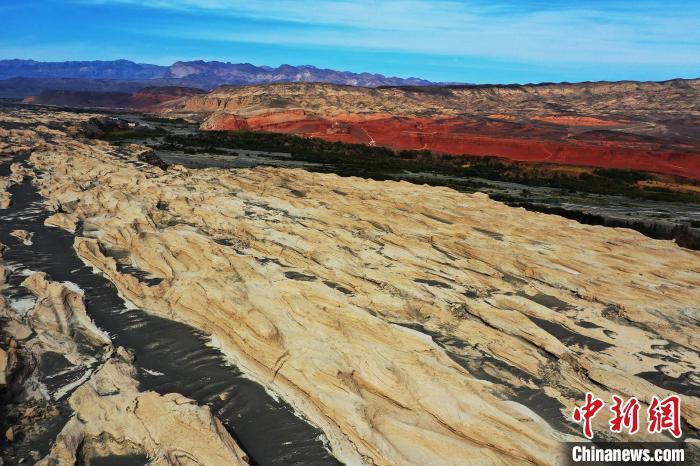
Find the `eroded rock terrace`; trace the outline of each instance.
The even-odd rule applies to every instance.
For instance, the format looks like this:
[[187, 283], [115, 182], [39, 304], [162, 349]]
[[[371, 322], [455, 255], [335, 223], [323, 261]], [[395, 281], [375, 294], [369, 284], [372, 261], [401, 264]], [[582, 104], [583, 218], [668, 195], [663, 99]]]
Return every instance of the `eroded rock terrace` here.
[[[649, 402], [653, 395], [681, 394], [686, 430], [693, 436], [700, 424], [697, 368], [700, 362], [697, 333], [700, 316], [700, 254], [628, 230], [586, 226], [562, 218], [511, 208], [480, 195], [400, 182], [379, 182], [289, 169], [189, 170], [175, 165], [165, 171], [138, 161], [139, 146], [115, 147], [102, 142], [86, 141], [54, 129], [48, 138], [42, 132], [25, 129], [0, 133], [0, 148], [22, 144], [42, 193], [56, 214], [49, 223], [76, 233], [75, 250], [112, 280], [124, 296], [144, 310], [184, 322], [207, 333], [234, 363], [287, 401], [326, 433], [336, 457], [350, 463], [401, 464], [455, 464], [471, 457], [487, 463], [553, 463], [562, 456], [559, 440], [576, 439], [580, 431], [565, 420], [586, 390], [608, 399], [615, 393]], [[689, 382], [670, 385], [658, 382], [670, 378]], [[607, 431], [606, 419], [597, 418], [599, 430]]]

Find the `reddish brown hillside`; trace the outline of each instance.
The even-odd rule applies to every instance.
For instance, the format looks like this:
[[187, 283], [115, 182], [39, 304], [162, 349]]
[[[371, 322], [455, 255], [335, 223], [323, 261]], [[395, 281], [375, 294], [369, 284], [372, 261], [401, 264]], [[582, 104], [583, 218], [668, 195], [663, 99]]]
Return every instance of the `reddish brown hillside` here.
[[167, 102], [171, 102], [175, 100], [205, 93], [203, 90], [194, 88], [168, 86], [170, 87], [148, 87], [131, 95], [131, 107], [137, 109], [153, 109]]
[[83, 91], [59, 90], [46, 90], [37, 95], [24, 98], [22, 102], [30, 104], [60, 106], [87, 108], [128, 108], [131, 103], [131, 94], [124, 92], [105, 92]]
[[352, 115], [339, 115], [332, 118], [322, 118], [298, 109], [263, 113], [248, 117], [232, 114], [218, 113], [209, 118], [201, 127], [211, 130], [249, 130], [279, 132], [343, 142], [386, 146], [396, 149], [422, 149], [453, 154], [496, 155], [514, 160], [641, 170], [700, 178], [700, 149], [667, 145], [653, 137], [642, 137], [619, 132], [594, 130], [571, 134], [569, 128], [534, 121], [517, 123], [487, 119], [396, 117], [377, 115], [362, 118]]
[[555, 84], [516, 86], [453, 86], [365, 88], [324, 84], [281, 84], [257, 86], [223, 86], [207, 94], [190, 97], [162, 106], [165, 112], [198, 116], [204, 120], [202, 128], [206, 130], [244, 129], [289, 133], [328, 140], [387, 146], [396, 149], [422, 149], [453, 154], [501, 156], [515, 160], [642, 170], [678, 175], [700, 179], [700, 127], [694, 121], [700, 113], [700, 80], [676, 80], [664, 82], [642, 82]]
[[148, 87], [134, 93], [118, 92], [75, 91], [59, 90], [46, 90], [35, 96], [26, 97], [22, 102], [32, 104], [61, 106], [85, 108], [98, 108], [125, 109], [147, 111], [157, 111], [162, 104], [204, 93], [204, 91], [198, 89], [182, 87]]

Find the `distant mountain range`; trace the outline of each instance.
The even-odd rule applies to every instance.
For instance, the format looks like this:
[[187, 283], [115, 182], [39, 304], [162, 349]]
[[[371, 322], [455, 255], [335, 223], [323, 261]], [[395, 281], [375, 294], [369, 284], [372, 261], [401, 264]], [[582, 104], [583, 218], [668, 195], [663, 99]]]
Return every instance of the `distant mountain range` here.
[[387, 77], [380, 74], [358, 73], [317, 68], [309, 65], [300, 66], [282, 65], [278, 67], [258, 66], [247, 63], [227, 63], [215, 61], [179, 61], [169, 66], [135, 63], [129, 60], [45, 62], [30, 60], [0, 60], [0, 98], [22, 98], [49, 90], [133, 92], [146, 87], [159, 86], [185, 86], [208, 90], [223, 84], [257, 84], [287, 82], [318, 82], [368, 87], [416, 85], [433, 85], [430, 81], [414, 78]]

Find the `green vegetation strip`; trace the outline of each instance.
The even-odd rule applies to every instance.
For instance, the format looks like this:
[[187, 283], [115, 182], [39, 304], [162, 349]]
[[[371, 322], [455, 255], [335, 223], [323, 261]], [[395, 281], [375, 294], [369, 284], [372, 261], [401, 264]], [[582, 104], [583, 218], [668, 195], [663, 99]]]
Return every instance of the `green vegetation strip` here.
[[690, 193], [672, 191], [664, 188], [653, 188], [641, 189], [635, 185], [638, 181], [653, 179], [653, 175], [637, 171], [613, 169], [596, 169], [591, 173], [570, 174], [562, 173], [544, 165], [518, 163], [494, 156], [454, 155], [415, 150], [397, 151], [388, 148], [328, 141], [286, 134], [244, 131], [209, 131], [188, 135], [173, 135], [162, 129], [145, 130], [133, 129], [112, 132], [106, 137], [111, 140], [163, 137], [163, 143], [151, 145], [156, 149], [175, 150], [190, 154], [201, 153], [229, 154], [225, 149], [287, 153], [295, 160], [333, 166], [337, 174], [361, 176], [377, 179], [395, 179], [390, 173], [405, 170], [416, 172], [429, 172], [464, 179], [464, 181], [416, 178], [416, 181], [449, 186], [479, 186], [478, 182], [469, 179], [476, 178], [555, 188], [573, 192], [583, 192], [606, 195], [621, 195], [634, 198], [668, 202], [700, 203], [700, 196]]

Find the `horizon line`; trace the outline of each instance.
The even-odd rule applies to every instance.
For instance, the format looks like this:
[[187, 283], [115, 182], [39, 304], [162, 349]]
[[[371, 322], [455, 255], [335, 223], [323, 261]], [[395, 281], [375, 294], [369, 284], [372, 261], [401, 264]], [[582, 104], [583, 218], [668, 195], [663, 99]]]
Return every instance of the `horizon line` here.
[[[418, 80], [429, 82], [428, 86], [471, 86], [475, 87], [504, 86], [570, 85], [582, 84], [635, 82], [640, 83], [663, 83], [675, 81], [694, 81], [700, 79], [700, 75], [688, 78], [684, 77], [677, 77], [658, 80], [638, 79], [630, 78], [615, 80], [604, 80], [558, 81], [502, 82], [476, 83], [452, 81], [434, 81], [416, 76], [403, 77], [383, 74], [378, 72], [345, 70], [318, 66], [307, 63], [296, 65], [288, 63], [281, 63], [277, 66], [271, 65], [261, 65], [248, 62], [223, 61], [219, 60], [196, 59], [192, 60], [178, 59], [168, 65], [135, 60], [128, 58], [75, 60], [36, 60], [32, 58], [0, 58], [0, 63], [8, 61], [17, 61], [58, 64], [63, 63], [91, 63], [128, 62], [136, 65], [155, 66], [168, 68], [178, 63], [218, 63], [226, 65], [249, 65], [258, 68], [265, 68], [276, 69], [286, 66], [297, 68], [309, 67], [322, 71], [332, 71], [341, 73], [364, 74], [379, 76], [389, 79]], [[0, 81], [19, 78], [30, 79], [84, 79], [116, 81], [128, 81], [135, 82], [156, 80], [161, 78], [127, 79], [109, 78], [88, 78], [49, 76], [43, 77], [15, 76], [2, 79]], [[231, 84], [223, 83], [216, 86], [217, 87], [229, 85], [234, 86], [252, 86], [270, 84], [288, 84], [292, 83], [346, 85], [319, 81], [280, 81], [275, 82], [248, 84]], [[422, 84], [388, 85], [376, 86], [376, 88], [389, 87], [420, 87]], [[368, 87], [347, 84], [351, 87]]]

